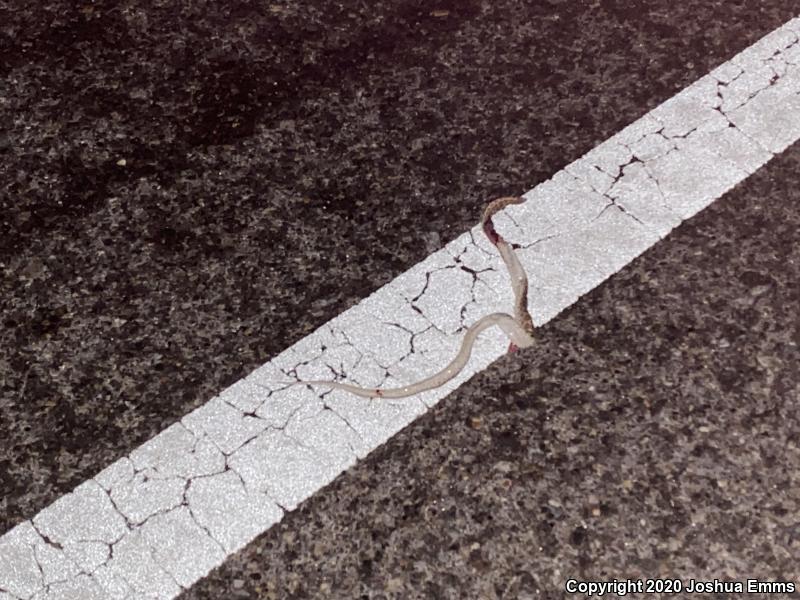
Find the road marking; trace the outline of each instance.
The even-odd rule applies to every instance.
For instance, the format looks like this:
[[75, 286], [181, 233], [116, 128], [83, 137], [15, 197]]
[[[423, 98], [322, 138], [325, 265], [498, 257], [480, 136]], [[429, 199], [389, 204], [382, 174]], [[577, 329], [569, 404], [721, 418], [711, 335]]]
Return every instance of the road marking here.
[[[0, 600], [173, 598], [278, 521], [292, 509], [505, 352], [507, 340], [496, 330], [483, 334], [464, 373], [446, 385], [411, 399], [367, 401], [336, 391], [321, 396], [300, 386], [284, 389], [274, 383], [288, 378], [319, 379], [341, 374], [363, 386], [395, 386], [418, 380], [450, 360], [457, 350], [463, 328], [489, 312], [508, 310], [513, 300], [501, 259], [476, 226], [280, 355], [0, 538]], [[510, 207], [495, 219], [498, 228], [509, 241], [519, 244], [519, 256], [531, 280], [530, 309], [537, 324], [545, 323], [669, 233], [676, 225], [700, 211], [800, 138], [800, 19], [794, 19], [710, 73], [526, 194], [527, 203]]]

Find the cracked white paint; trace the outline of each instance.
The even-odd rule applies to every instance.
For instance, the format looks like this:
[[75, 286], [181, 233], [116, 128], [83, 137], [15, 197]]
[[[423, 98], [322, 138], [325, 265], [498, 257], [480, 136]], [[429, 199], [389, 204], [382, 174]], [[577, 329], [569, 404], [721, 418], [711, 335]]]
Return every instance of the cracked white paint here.
[[34, 553], [35, 546], [42, 540], [29, 522], [23, 522], [5, 534], [0, 540], [0, 588], [17, 597], [26, 600], [45, 586], [44, 576]]
[[214, 539], [219, 541], [227, 553], [232, 553], [242, 548], [263, 531], [279, 521], [283, 515], [283, 510], [263, 494], [247, 489], [242, 480], [232, 469], [225, 472], [193, 480], [186, 493], [189, 508], [200, 526], [206, 529]]
[[34, 545], [34, 554], [41, 570], [45, 585], [49, 585], [69, 580], [79, 573], [79, 569], [76, 564], [66, 557], [62, 549], [46, 543], [38, 542]]
[[151, 549], [154, 558], [163, 570], [167, 572], [179, 586], [186, 588], [223, 561], [226, 553], [220, 543], [215, 540], [195, 520], [187, 507], [182, 506], [168, 512], [156, 515], [141, 527], [140, 531], [145, 545]]
[[[506, 351], [507, 339], [494, 329], [483, 334], [464, 372], [441, 388], [402, 400], [364, 400], [338, 390], [286, 385], [298, 379], [341, 378], [367, 386], [396, 386], [419, 380], [447, 363], [456, 353], [464, 329], [488, 312], [509, 310], [513, 302], [507, 274], [495, 250], [476, 226], [204, 405], [0, 538], [0, 600], [173, 598], [292, 509]], [[787, 147], [800, 137], [800, 19], [794, 19], [696, 82], [526, 194], [527, 203], [508, 207], [495, 221], [499, 231], [514, 244], [530, 279], [530, 308], [537, 325], [546, 322]]]
[[147, 542], [141, 528], [136, 528], [114, 545], [113, 556], [95, 578], [114, 599], [139, 598], [172, 598], [180, 594], [181, 588], [171, 575], [161, 566], [154, 556], [154, 549]]
[[90, 576], [83, 573], [78, 573], [73, 577], [66, 581], [60, 581], [51, 585], [46, 589], [42, 590], [35, 595], [32, 600], [105, 600], [107, 596], [103, 588]]
[[472, 298], [472, 287], [473, 279], [470, 274], [450, 264], [447, 268], [434, 271], [429, 273], [425, 288], [421, 294], [413, 300], [413, 305], [417, 307], [430, 323], [440, 330], [450, 335], [457, 333], [462, 329], [461, 314], [461, 308], [470, 302]]
[[94, 480], [90, 480], [78, 486], [73, 492], [62, 497], [36, 515], [33, 520], [33, 525], [40, 534], [45, 535], [56, 544], [63, 545], [72, 541], [97, 541], [109, 544], [116, 542], [128, 531], [128, 527], [122, 515], [115, 509], [107, 492]]
[[110, 556], [110, 551], [111, 545], [100, 541], [87, 541], [71, 540], [64, 543], [63, 546], [65, 555], [77, 565], [81, 571], [90, 573], [107, 561]]
[[332, 464], [309, 447], [282, 431], [268, 430], [262, 435], [247, 444], [229, 458], [229, 467], [240, 476], [247, 490], [265, 494], [282, 508], [291, 510], [323, 485], [331, 481], [339, 471], [336, 464]]
[[240, 408], [218, 397], [184, 417], [181, 422], [189, 431], [198, 436], [206, 435], [223, 454], [230, 455], [248, 441], [263, 432], [270, 424], [264, 419], [246, 414]]

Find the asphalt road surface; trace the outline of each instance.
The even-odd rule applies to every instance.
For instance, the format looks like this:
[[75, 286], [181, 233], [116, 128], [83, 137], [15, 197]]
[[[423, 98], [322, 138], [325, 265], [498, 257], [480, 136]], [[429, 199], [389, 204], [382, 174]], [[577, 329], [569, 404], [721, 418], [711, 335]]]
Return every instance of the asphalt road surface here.
[[[24, 10], [0, 1], [0, 537], [9, 532], [272, 358], [473, 227], [487, 199], [530, 190], [796, 15], [797, 4], [779, 0], [680, 3], [660, 1], [530, 2], [501, 1], [256, 3], [234, 2], [41, 2]], [[562, 598], [566, 582], [656, 578], [800, 583], [800, 349], [800, 147], [795, 143], [538, 330], [536, 345], [494, 362], [306, 501], [194, 585], [179, 584], [182, 598]], [[66, 552], [63, 544], [45, 536], [37, 567], [52, 584], [49, 597], [16, 585], [12, 569], [0, 566], [0, 600], [82, 596], [55, 591], [62, 579], [42, 568], [44, 554]], [[171, 597], [125, 591], [119, 598]], [[800, 597], [766, 591], [752, 597]]]

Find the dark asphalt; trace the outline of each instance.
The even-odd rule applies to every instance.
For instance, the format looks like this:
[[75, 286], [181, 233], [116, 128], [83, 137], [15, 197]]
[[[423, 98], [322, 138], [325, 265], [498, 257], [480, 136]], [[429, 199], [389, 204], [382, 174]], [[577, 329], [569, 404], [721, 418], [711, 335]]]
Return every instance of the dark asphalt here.
[[[800, 226], [800, 145], [796, 145], [538, 331], [538, 345], [496, 362], [311, 499], [183, 596], [183, 600], [310, 598], [519, 599], [577, 597], [563, 592], [567, 578], [589, 581], [659, 578], [800, 581]], [[755, 598], [799, 598], [797, 594], [749, 595]], [[722, 598], [729, 595], [684, 595], [663, 597]]]
[[[528, 189], [795, 14], [794, 4], [777, 0], [673, 4], [666, 2], [437, 2], [193, 3], [41, 2], [23, 9], [0, 1], [0, 229], [0, 534], [38, 510], [469, 227], [487, 198]], [[392, 469], [426, 459], [403, 454]]]

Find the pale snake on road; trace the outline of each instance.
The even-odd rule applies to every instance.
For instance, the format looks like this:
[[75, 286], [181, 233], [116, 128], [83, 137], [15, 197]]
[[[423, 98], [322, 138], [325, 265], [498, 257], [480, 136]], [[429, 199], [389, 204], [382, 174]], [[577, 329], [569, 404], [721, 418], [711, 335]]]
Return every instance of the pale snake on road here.
[[503, 260], [510, 276], [512, 289], [514, 294], [514, 315], [500, 312], [492, 313], [482, 317], [467, 329], [458, 353], [452, 361], [438, 372], [415, 383], [395, 388], [367, 388], [342, 382], [323, 380], [297, 381], [290, 385], [307, 385], [322, 386], [343, 390], [358, 396], [368, 398], [403, 398], [442, 386], [460, 373], [468, 362], [476, 339], [481, 332], [495, 325], [501, 328], [510, 340], [509, 351], [531, 346], [534, 341], [534, 324], [527, 306], [528, 279], [525, 272], [511, 245], [496, 232], [492, 220], [493, 216], [508, 205], [523, 203], [522, 197], [504, 197], [493, 200], [485, 209], [480, 221], [484, 234], [497, 249]]

